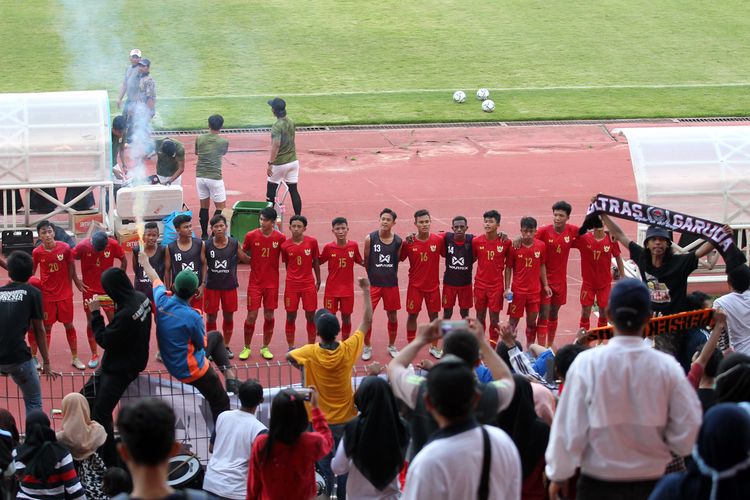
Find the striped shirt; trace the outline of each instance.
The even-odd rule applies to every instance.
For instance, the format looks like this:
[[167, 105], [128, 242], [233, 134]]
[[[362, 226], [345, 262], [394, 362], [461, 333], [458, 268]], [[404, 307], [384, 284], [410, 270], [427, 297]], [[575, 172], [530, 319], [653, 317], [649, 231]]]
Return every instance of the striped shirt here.
[[[67, 453], [55, 466], [55, 471], [44, 482], [25, 473], [25, 463], [15, 460], [16, 474], [20, 479], [20, 487], [16, 499], [34, 499], [53, 500], [76, 499], [85, 500], [87, 496], [76, 472], [71, 454]], [[16, 449], [12, 454], [16, 459]]]

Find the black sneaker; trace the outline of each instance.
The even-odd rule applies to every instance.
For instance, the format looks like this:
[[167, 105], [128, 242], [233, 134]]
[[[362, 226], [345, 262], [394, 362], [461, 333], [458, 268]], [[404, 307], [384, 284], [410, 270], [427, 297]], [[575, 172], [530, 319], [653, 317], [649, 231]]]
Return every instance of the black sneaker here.
[[238, 394], [239, 387], [239, 383], [237, 379], [227, 379], [226, 382], [226, 392], [229, 393]]

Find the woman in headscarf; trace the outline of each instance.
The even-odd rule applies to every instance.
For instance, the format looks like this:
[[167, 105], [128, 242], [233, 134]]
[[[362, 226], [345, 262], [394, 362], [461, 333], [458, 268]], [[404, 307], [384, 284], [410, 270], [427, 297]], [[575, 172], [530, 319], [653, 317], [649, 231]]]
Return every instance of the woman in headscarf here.
[[102, 485], [103, 477], [106, 467], [97, 452], [98, 448], [102, 446], [107, 438], [107, 434], [103, 426], [96, 422], [91, 420], [89, 406], [85, 397], [78, 393], [70, 393], [62, 399], [62, 430], [57, 432], [56, 436], [59, 443], [65, 446], [70, 452], [73, 458], [75, 467], [85, 491], [88, 500], [103, 500], [107, 498], [103, 491]]
[[376, 376], [365, 377], [355, 394], [355, 402], [360, 414], [346, 424], [344, 433], [332, 463], [333, 472], [338, 475], [349, 474], [347, 481], [347, 495], [352, 498], [385, 499], [396, 499], [400, 497], [398, 475], [403, 466], [409, 439], [406, 422], [399, 415], [395, 398], [387, 381]]
[[57, 441], [55, 433], [51, 428], [49, 418], [40, 410], [33, 410], [26, 415], [26, 441], [16, 449], [14, 453], [16, 473], [20, 483], [20, 489], [16, 498], [27, 499], [42, 499], [49, 500], [80, 499], [85, 500], [86, 496], [73, 464], [73, 459], [69, 451]]
[[710, 408], [706, 413], [692, 454], [693, 458], [686, 471], [667, 475], [657, 485], [649, 498], [651, 500], [689, 499], [694, 500], [738, 500], [748, 498], [750, 487], [750, 404], [721, 403]]
[[519, 452], [521, 460], [523, 481], [522, 486], [522, 500], [544, 500], [548, 497], [544, 482], [543, 473], [545, 465], [544, 453], [547, 447], [550, 431], [549, 425], [539, 418], [535, 410], [532, 387], [530, 382], [523, 375], [514, 374], [514, 380], [516, 387], [513, 399], [507, 408], [498, 415], [498, 425], [511, 437]]
[[13, 451], [19, 442], [19, 435], [15, 420], [12, 414], [7, 409], [0, 409], [0, 500], [15, 498], [17, 487], [14, 477], [15, 469], [13, 461]]
[[715, 382], [716, 402], [750, 402], [750, 356], [737, 352], [726, 355], [719, 365]]

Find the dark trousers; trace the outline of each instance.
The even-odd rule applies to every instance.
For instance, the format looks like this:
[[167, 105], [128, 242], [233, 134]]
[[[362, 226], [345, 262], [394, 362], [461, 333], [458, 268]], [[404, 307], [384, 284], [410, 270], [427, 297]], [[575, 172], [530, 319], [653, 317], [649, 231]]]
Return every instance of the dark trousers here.
[[99, 371], [90, 377], [80, 392], [88, 399], [91, 412], [91, 418], [101, 424], [107, 432], [107, 439], [100, 451], [100, 456], [108, 467], [120, 465], [114, 435], [112, 414], [122, 395], [127, 389], [131, 382], [136, 379], [138, 374], [114, 373]]
[[208, 403], [211, 410], [214, 424], [215, 424], [219, 414], [230, 409], [230, 402], [227, 394], [222, 384], [220, 379], [214, 370], [209, 366], [207, 372], [200, 378], [188, 384], [194, 387], [201, 393]]
[[605, 481], [593, 478], [582, 474], [578, 480], [576, 500], [599, 500], [603, 499], [612, 500], [647, 500], [658, 480], [628, 481]]
[[207, 356], [210, 357], [222, 373], [229, 365], [229, 359], [222, 333], [218, 331], [212, 331], [207, 334], [207, 338], [205, 350]]
[[[325, 480], [328, 495], [332, 494], [334, 476], [331, 465], [334, 456], [344, 432], [345, 424], [333, 424], [329, 426], [333, 436], [334, 442], [334, 446], [330, 453], [318, 462], [318, 467]], [[348, 474], [336, 477], [337, 497], [340, 500], [346, 500], [346, 485]]]

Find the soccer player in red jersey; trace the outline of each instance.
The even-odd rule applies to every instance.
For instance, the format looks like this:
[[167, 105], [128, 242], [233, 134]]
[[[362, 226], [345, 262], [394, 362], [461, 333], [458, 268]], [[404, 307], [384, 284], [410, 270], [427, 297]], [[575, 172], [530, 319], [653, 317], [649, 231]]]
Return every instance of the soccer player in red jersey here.
[[[398, 264], [402, 243], [402, 239], [392, 231], [398, 215], [391, 208], [384, 208], [381, 212], [379, 218], [379, 229], [370, 233], [364, 240], [364, 260], [371, 285], [370, 292], [373, 310], [382, 298], [387, 317], [388, 344], [387, 349], [389, 354], [394, 358], [398, 353], [395, 343], [398, 327], [397, 312], [401, 307], [398, 283]], [[370, 359], [372, 355], [371, 338], [372, 328], [365, 333], [364, 347], [362, 357], [365, 361]]]
[[81, 292], [86, 292], [86, 285], [77, 277], [71, 248], [65, 243], [54, 240], [54, 230], [50, 222], [45, 220], [40, 222], [37, 226], [37, 232], [42, 243], [32, 251], [34, 266], [33, 274], [39, 267], [43, 302], [44, 320], [48, 348], [50, 344], [53, 324], [58, 321], [63, 323], [72, 357], [72, 364], [75, 368], [83, 370], [85, 366], [77, 356], [77, 336], [73, 321], [72, 280]]
[[337, 217], [332, 220], [332, 231], [335, 236], [336, 240], [325, 245], [320, 256], [320, 264], [328, 262], [328, 277], [325, 285], [324, 300], [324, 307], [333, 313], [341, 312], [341, 335], [344, 340], [348, 338], [351, 332], [351, 315], [353, 311], [354, 299], [354, 265], [358, 264], [364, 266], [364, 262], [357, 243], [347, 239], [349, 230], [348, 221], [343, 217]]
[[320, 287], [320, 274], [319, 249], [317, 239], [303, 235], [307, 227], [307, 220], [305, 216], [295, 215], [289, 219], [289, 226], [291, 233], [291, 238], [285, 241], [281, 247], [282, 261], [286, 264], [287, 274], [284, 293], [284, 300], [286, 312], [286, 324], [285, 331], [288, 346], [290, 350], [294, 348], [297, 311], [300, 300], [305, 313], [307, 337], [307, 344], [314, 344], [316, 336], [316, 329], [314, 321], [314, 314], [317, 307], [317, 293]]
[[546, 268], [548, 283], [553, 295], [549, 297], [542, 293], [540, 311], [537, 324], [538, 344], [546, 346], [552, 346], [557, 329], [559, 308], [566, 303], [567, 295], [567, 267], [570, 250], [578, 237], [578, 227], [567, 223], [570, 217], [572, 209], [571, 205], [564, 201], [559, 201], [552, 205], [553, 224], [543, 226], [538, 229], [535, 238], [545, 243], [547, 253]]
[[607, 326], [606, 310], [608, 302], [612, 279], [612, 270], [611, 261], [614, 256], [620, 276], [624, 276], [624, 268], [619, 247], [603, 229], [603, 224], [600, 218], [596, 217], [592, 222], [593, 231], [585, 233], [576, 240], [575, 247], [581, 252], [581, 261], [582, 283], [580, 295], [581, 311], [580, 328], [589, 330], [592, 307], [595, 300], [599, 310], [598, 327]]
[[[114, 266], [115, 259], [120, 260], [120, 269], [127, 270], [127, 259], [124, 251], [120, 244], [113, 238], [108, 237], [104, 231], [97, 231], [89, 238], [82, 240], [73, 248], [72, 253], [74, 258], [81, 261], [81, 275], [86, 288], [83, 294], [83, 307], [87, 320], [87, 337], [91, 352], [91, 358], [88, 364], [88, 368], [97, 368], [99, 361], [96, 342], [91, 324], [91, 313], [86, 304], [96, 295], [104, 295], [105, 291], [101, 283], [101, 276], [104, 271]], [[101, 303], [101, 308], [106, 315], [109, 323], [114, 318], [114, 302]]]
[[512, 303], [510, 300], [508, 310], [510, 328], [515, 331], [520, 319], [526, 310], [526, 331], [527, 347], [536, 342], [537, 320], [540, 304], [540, 296], [543, 292], [549, 297], [552, 293], [547, 280], [546, 265], [546, 244], [534, 238], [537, 228], [537, 221], [531, 217], [522, 217], [521, 222], [521, 234], [520, 245], [518, 249], [511, 247], [507, 255], [507, 266], [505, 270], [505, 281], [506, 295], [512, 293]]
[[[405, 239], [400, 252], [400, 260], [409, 260], [409, 276], [406, 299], [408, 317], [406, 326], [408, 342], [412, 342], [416, 337], [417, 319], [424, 300], [430, 322], [434, 321], [438, 316], [441, 306], [441, 301], [439, 285], [439, 274], [441, 250], [444, 244], [442, 236], [430, 233], [431, 217], [427, 209], [416, 210], [413, 221], [418, 231]], [[437, 346], [437, 341], [434, 341], [429, 350], [430, 355], [438, 359], [442, 358], [442, 353]]]
[[454, 304], [458, 301], [460, 315], [464, 319], [468, 317], [470, 310], [473, 305], [472, 286], [472, 275], [474, 259], [472, 249], [473, 234], [466, 234], [468, 227], [467, 219], [463, 216], [455, 216], [452, 221], [452, 232], [444, 235], [444, 243], [441, 247], [441, 254], [445, 259], [445, 270], [443, 278], [443, 284], [442, 303], [444, 320], [452, 317]]
[[474, 237], [472, 241], [472, 249], [477, 268], [474, 280], [474, 301], [478, 320], [486, 328], [486, 316], [489, 309], [490, 331], [490, 338], [493, 343], [497, 343], [499, 336], [499, 315], [503, 305], [503, 275], [507, 255], [512, 243], [497, 231], [502, 215], [496, 210], [491, 210], [483, 213], [483, 222], [485, 234]]
[[274, 208], [268, 207], [261, 211], [259, 217], [260, 227], [247, 233], [242, 246], [243, 251], [250, 257], [250, 271], [247, 294], [247, 317], [244, 324], [244, 346], [239, 356], [240, 360], [247, 360], [251, 353], [250, 347], [259, 310], [262, 304], [264, 317], [263, 330], [263, 343], [260, 351], [263, 358], [269, 360], [273, 358], [269, 345], [272, 338], [275, 324], [274, 312], [278, 306], [279, 284], [279, 261], [281, 253], [281, 246], [287, 238], [282, 233], [273, 228], [278, 214]]

